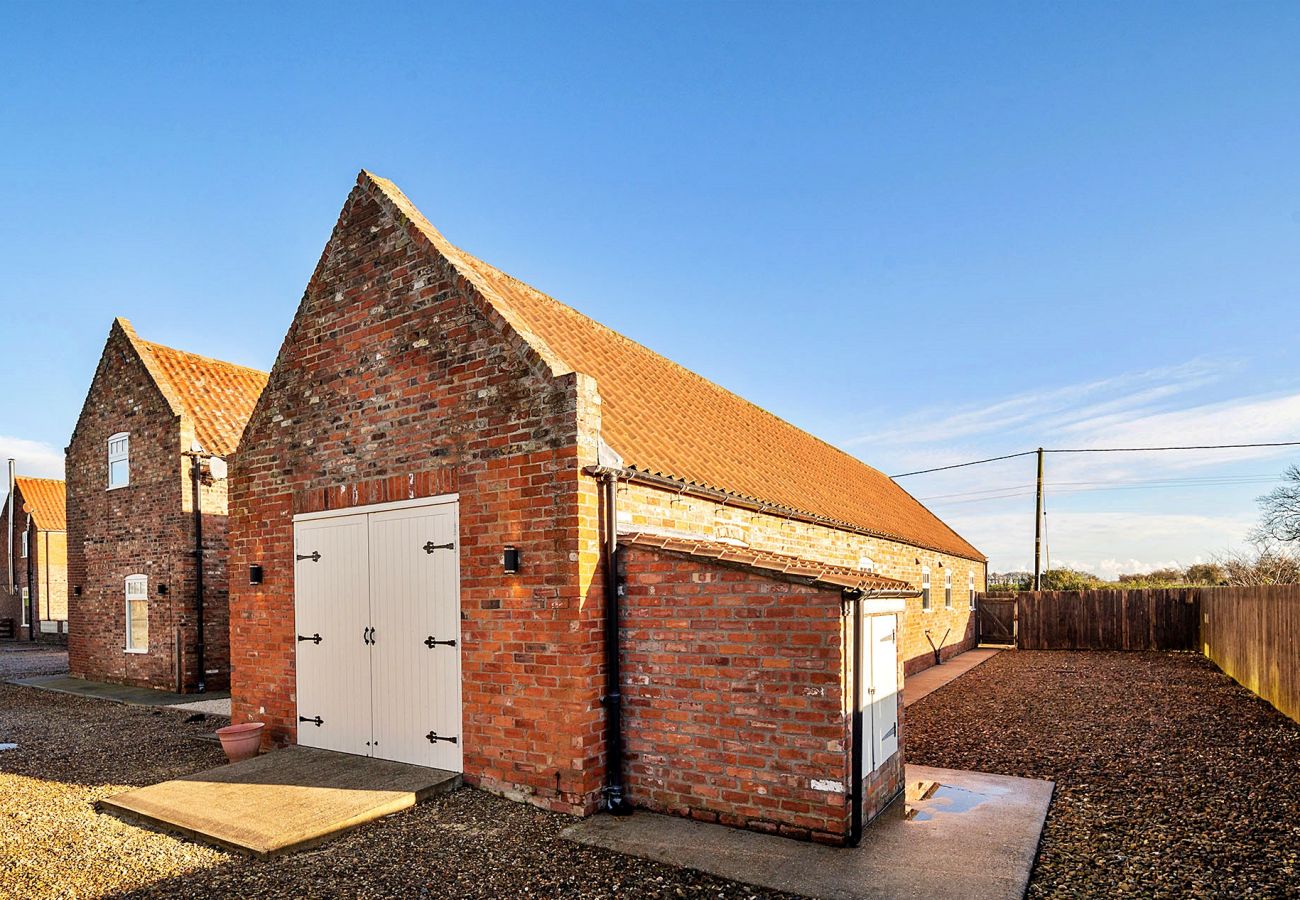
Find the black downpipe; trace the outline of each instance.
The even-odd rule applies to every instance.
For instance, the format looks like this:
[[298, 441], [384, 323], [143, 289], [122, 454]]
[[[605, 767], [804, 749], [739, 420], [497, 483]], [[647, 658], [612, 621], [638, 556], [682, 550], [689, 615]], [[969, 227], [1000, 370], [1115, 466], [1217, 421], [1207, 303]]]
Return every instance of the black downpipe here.
[[197, 633], [196, 646], [197, 682], [196, 689], [197, 693], [204, 693], [206, 688], [205, 666], [204, 595], [204, 565], [201, 492], [202, 466], [199, 455], [191, 455], [192, 500], [194, 521], [194, 548], [193, 552], [196, 568], [196, 629]]
[[619, 616], [620, 611], [619, 594], [616, 499], [617, 495], [617, 475], [613, 473], [601, 474], [603, 523], [602, 547], [603, 551], [605, 605], [605, 658], [607, 673], [607, 690], [605, 695], [607, 768], [606, 807], [611, 814], [621, 816], [630, 814], [633, 808], [626, 798], [623, 774], [623, 739], [621, 717], [621, 686]]
[[29, 641], [35, 642], [38, 638], [39, 624], [39, 580], [35, 574], [35, 553], [38, 543], [33, 539], [37, 533], [31, 518], [28, 518], [26, 526], [27, 545], [28, 549], [26, 564], [26, 577], [28, 588], [28, 605]]
[[862, 753], [864, 734], [864, 726], [862, 708], [864, 654], [863, 650], [862, 615], [857, 601], [861, 596], [847, 590], [844, 594], [845, 607], [853, 618], [853, 676], [852, 697], [853, 707], [852, 724], [851, 789], [849, 793], [852, 800], [850, 846], [858, 846], [863, 830], [862, 813], [862, 782], [863, 778]]

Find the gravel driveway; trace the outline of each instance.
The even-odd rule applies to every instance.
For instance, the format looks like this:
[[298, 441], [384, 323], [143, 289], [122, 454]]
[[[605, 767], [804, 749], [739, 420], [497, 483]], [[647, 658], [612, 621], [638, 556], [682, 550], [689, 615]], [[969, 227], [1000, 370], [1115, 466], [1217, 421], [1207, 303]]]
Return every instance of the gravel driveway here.
[[1300, 897], [1300, 727], [1239, 686], [1197, 653], [1004, 652], [907, 709], [908, 762], [1056, 780], [1056, 789], [1029, 889], [1029, 897]]
[[472, 790], [465, 789], [364, 827], [320, 849], [270, 861], [254, 861], [125, 824], [91, 810], [94, 799], [224, 763], [219, 746], [204, 739], [221, 720], [187, 723], [184, 711], [133, 707], [0, 683], [0, 740], [17, 740], [20, 750], [0, 753], [0, 898], [163, 897], [394, 897], [539, 898], [778, 897], [782, 895], [569, 842], [558, 835], [573, 820]]

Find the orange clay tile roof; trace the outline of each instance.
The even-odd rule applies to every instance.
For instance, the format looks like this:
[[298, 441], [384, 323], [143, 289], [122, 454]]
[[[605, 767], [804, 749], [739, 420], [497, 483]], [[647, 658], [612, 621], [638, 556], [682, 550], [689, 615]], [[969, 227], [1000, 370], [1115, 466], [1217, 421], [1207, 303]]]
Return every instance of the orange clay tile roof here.
[[744, 568], [765, 575], [809, 580], [812, 584], [835, 589], [848, 589], [866, 592], [919, 593], [907, 582], [847, 567], [822, 563], [802, 558], [756, 550], [724, 543], [641, 533], [619, 534], [619, 545], [642, 548], [688, 556], [701, 561], [723, 563]]
[[119, 318], [116, 323], [125, 331], [175, 413], [188, 419], [192, 424], [195, 439], [204, 451], [226, 457], [235, 451], [254, 407], [267, 382], [268, 373], [176, 349], [139, 338], [127, 320]]
[[601, 437], [632, 470], [720, 491], [844, 527], [975, 560], [986, 557], [883, 473], [455, 247], [443, 237], [393, 183], [363, 171], [358, 182], [403, 223], [414, 240], [422, 239], [447, 259], [556, 373], [575, 371], [594, 377], [602, 402]]
[[66, 531], [66, 504], [65, 484], [63, 480], [18, 476], [14, 479], [16, 488], [23, 498], [23, 510], [32, 516], [39, 531]]

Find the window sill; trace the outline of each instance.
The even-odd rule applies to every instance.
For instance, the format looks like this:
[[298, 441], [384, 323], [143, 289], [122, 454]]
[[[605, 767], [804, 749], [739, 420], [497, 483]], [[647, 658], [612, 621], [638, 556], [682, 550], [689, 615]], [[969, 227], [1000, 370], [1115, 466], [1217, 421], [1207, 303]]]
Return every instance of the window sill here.
[[124, 653], [140, 655], [147, 654], [149, 651], [146, 649], [124, 648]]
[[131, 486], [129, 482], [125, 484], [108, 486], [105, 491], [111, 491], [123, 489]]

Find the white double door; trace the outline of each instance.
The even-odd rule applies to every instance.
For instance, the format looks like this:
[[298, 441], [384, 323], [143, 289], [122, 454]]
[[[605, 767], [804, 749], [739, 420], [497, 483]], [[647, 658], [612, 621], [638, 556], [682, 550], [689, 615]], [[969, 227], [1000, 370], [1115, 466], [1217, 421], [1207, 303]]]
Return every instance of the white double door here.
[[454, 497], [389, 504], [349, 511], [347, 515], [309, 514], [295, 517], [296, 694], [299, 744], [376, 757], [458, 772], [462, 771], [458, 548], [458, 508]]
[[867, 615], [860, 601], [856, 614], [863, 617], [861, 625], [862, 645], [859, 649], [858, 671], [863, 679], [863, 699], [862, 718], [863, 738], [860, 750], [863, 774], [874, 772], [898, 750], [899, 738], [898, 715], [898, 649], [897, 618], [895, 614]]

